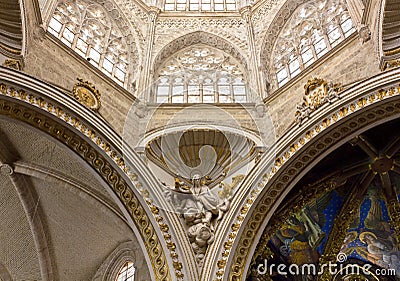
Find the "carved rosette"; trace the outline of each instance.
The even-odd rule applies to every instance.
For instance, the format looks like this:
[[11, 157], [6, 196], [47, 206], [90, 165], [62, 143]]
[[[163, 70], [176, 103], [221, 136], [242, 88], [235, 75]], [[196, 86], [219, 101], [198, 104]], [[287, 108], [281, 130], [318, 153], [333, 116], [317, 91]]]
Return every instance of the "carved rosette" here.
[[86, 107], [94, 111], [98, 111], [100, 109], [101, 105], [101, 96], [99, 92], [91, 82], [85, 81], [81, 78], [77, 78], [79, 82], [74, 85], [72, 93], [75, 99]]

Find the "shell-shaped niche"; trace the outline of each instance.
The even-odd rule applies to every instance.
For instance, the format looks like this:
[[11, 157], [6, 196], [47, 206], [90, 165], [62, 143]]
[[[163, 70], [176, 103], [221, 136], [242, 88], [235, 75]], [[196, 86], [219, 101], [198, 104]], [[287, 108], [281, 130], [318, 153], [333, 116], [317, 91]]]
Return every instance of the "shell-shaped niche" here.
[[233, 173], [254, 159], [258, 152], [255, 142], [244, 135], [235, 132], [221, 131], [217, 129], [190, 129], [188, 130], [171, 132], [157, 137], [148, 142], [146, 146], [146, 157], [174, 177], [178, 177], [188, 182], [196, 175], [209, 178], [211, 186], [218, 183], [227, 175]]

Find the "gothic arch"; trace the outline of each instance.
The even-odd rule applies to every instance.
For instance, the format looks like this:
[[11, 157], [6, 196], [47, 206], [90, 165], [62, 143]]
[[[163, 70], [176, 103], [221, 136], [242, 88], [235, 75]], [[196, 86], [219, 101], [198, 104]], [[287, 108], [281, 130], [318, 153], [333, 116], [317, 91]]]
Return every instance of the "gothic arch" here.
[[[260, 237], [270, 218], [280, 203], [292, 187], [313, 167], [324, 157], [332, 151], [356, 135], [380, 124], [400, 117], [400, 88], [398, 84], [400, 80], [400, 70], [396, 69], [382, 74], [362, 82], [342, 92], [340, 96], [347, 97], [339, 100], [313, 116], [304, 125], [292, 127], [277, 145], [278, 155], [266, 154], [252, 172], [242, 184], [240, 188], [247, 189], [246, 195], [231, 204], [240, 202], [231, 222], [219, 256], [218, 264], [220, 269], [213, 275], [220, 276], [219, 280], [244, 280], [253, 254]], [[224, 268], [231, 270], [223, 272]], [[257, 174], [257, 179], [252, 178]]]
[[[101, 132], [106, 126], [91, 112], [69, 97], [43, 83], [18, 72], [2, 68], [0, 75], [0, 115], [20, 121], [42, 132], [70, 149], [72, 153], [86, 162], [103, 182], [105, 186], [113, 196], [134, 232], [141, 242], [141, 249], [145, 255], [147, 264], [153, 266], [151, 273], [151, 280], [176, 280], [174, 273], [170, 271], [173, 267], [171, 259], [167, 253], [174, 255], [176, 264], [180, 264], [178, 260], [178, 256], [174, 251], [176, 246], [170, 239], [166, 242], [162, 235], [168, 235], [168, 227], [159, 216], [159, 209], [155, 206], [149, 206], [139, 192], [140, 187], [155, 184], [148, 182], [150, 175], [143, 175], [145, 170], [137, 155], [130, 155], [130, 160], [122, 157], [119, 151], [119, 139], [114, 132], [108, 130]], [[63, 105], [68, 100], [68, 108]], [[163, 224], [163, 231], [158, 225]], [[136, 162], [131, 166], [130, 161]]]
[[271, 57], [275, 43], [281, 32], [285, 26], [285, 24], [290, 18], [293, 12], [301, 5], [309, 1], [307, 0], [290, 0], [286, 1], [274, 18], [272, 22], [268, 28], [266, 35], [264, 36], [262, 45], [260, 51], [260, 65], [262, 68], [264, 74], [270, 81], [269, 73], [269, 69], [270, 65]]
[[229, 54], [240, 62], [242, 66], [246, 69], [248, 69], [246, 60], [239, 50], [228, 41], [216, 35], [206, 32], [201, 31], [197, 31], [185, 35], [178, 38], [172, 41], [162, 48], [160, 52], [156, 56], [153, 63], [153, 73], [157, 72], [156, 71], [164, 61], [166, 59], [177, 52], [187, 47], [197, 44], [202, 44], [210, 46], [225, 52]]
[[0, 7], [2, 7], [0, 13], [0, 52], [6, 56], [15, 59], [21, 60], [25, 52], [26, 38], [26, 32], [25, 23], [26, 25], [24, 2], [15, 0], [10, 1], [4, 0], [0, 0]]
[[[122, 243], [116, 248], [114, 250], [103, 262], [96, 274], [92, 280], [95, 281], [102, 281], [115, 280], [122, 266], [127, 262], [133, 262], [135, 267], [140, 262], [144, 262], [137, 260], [135, 252], [136, 248], [134, 243], [129, 241]], [[135, 277], [135, 280], [145, 280], [143, 275], [142, 277], [139, 271]]]
[[[93, 5], [100, 5], [110, 19], [110, 24], [116, 28], [122, 34], [123, 40], [126, 44], [128, 56], [127, 74], [135, 75], [139, 71], [137, 71], [143, 60], [144, 38], [140, 30], [133, 21], [129, 20], [119, 6], [112, 0], [93, 1], [89, 0], [84, 0], [88, 6]], [[56, 11], [57, 7], [65, 2], [54, 0], [46, 2], [45, 12], [43, 21], [45, 22], [45, 29], [49, 27], [51, 19]], [[128, 84], [134, 81], [135, 77], [132, 76], [128, 78]]]

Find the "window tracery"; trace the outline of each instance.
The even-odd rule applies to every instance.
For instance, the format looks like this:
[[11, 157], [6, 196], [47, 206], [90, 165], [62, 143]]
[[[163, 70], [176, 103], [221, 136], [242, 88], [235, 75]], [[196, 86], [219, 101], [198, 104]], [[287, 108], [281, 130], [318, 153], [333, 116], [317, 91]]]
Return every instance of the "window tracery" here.
[[242, 102], [247, 102], [247, 88], [243, 71], [236, 60], [223, 52], [205, 45], [197, 45], [185, 49], [169, 58], [161, 67], [158, 73], [158, 79], [156, 85], [156, 103], [219, 103]]
[[125, 263], [120, 270], [117, 276], [116, 281], [134, 281], [135, 269], [132, 262], [129, 261]]
[[317, 60], [334, 48], [341, 42], [352, 34], [355, 30], [344, 0], [321, 0], [317, 1], [310, 1], [298, 7], [286, 24], [275, 44], [273, 55], [272, 68], [277, 81], [278, 87], [281, 87]]
[[164, 11], [185, 11], [208, 12], [231, 12], [237, 10], [236, 5], [236, 0], [165, 0], [164, 5]]
[[57, 7], [51, 19], [48, 27], [48, 31], [62, 41], [65, 45], [69, 47], [123, 87], [127, 87], [128, 66], [129, 58], [128, 49], [124, 37], [120, 31], [115, 25], [102, 6], [91, 1], [71, 0], [67, 0], [61, 2]]

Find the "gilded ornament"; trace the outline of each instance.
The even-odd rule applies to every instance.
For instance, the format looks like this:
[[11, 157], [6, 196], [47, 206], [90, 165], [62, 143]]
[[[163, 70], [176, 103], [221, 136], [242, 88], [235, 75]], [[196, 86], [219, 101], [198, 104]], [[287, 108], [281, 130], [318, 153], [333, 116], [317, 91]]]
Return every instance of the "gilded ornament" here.
[[2, 66], [17, 70], [22, 70], [22, 65], [20, 61], [12, 59], [7, 59], [3, 62]]
[[301, 124], [304, 119], [309, 118], [310, 114], [326, 103], [331, 103], [334, 98], [339, 98], [338, 94], [342, 89], [340, 84], [334, 84], [323, 79], [317, 78], [310, 78], [304, 87], [305, 91], [302, 103], [297, 106], [297, 110], [295, 114], [296, 119], [296, 123]]
[[72, 92], [74, 98], [86, 107], [92, 110], [97, 111], [100, 109], [101, 105], [101, 96], [99, 92], [91, 82], [85, 81], [81, 78], [77, 78], [79, 82], [74, 85]]

